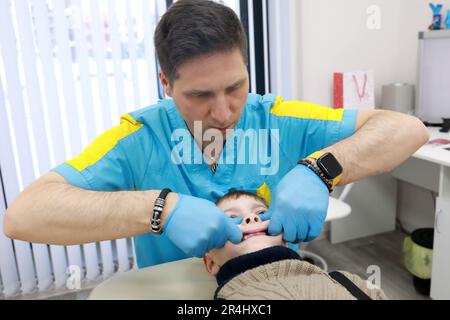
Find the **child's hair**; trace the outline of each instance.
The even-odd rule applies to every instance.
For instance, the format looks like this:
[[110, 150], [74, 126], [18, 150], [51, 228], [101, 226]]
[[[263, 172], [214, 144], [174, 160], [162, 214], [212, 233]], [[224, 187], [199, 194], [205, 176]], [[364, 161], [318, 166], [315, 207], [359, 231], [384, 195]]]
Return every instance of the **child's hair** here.
[[218, 205], [222, 202], [226, 200], [233, 199], [235, 200], [243, 196], [251, 197], [252, 198], [262, 202], [267, 208], [268, 206], [265, 200], [257, 195], [248, 191], [242, 190], [236, 190], [228, 193], [216, 201], [216, 205]]

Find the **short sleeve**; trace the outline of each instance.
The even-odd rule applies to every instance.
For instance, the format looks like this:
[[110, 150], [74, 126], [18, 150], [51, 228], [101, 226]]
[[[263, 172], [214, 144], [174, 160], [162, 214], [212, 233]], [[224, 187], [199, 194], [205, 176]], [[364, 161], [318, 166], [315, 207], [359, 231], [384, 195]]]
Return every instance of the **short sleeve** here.
[[122, 117], [119, 125], [108, 130], [93, 141], [81, 154], [51, 170], [63, 176], [70, 184], [84, 189], [105, 191], [132, 190], [136, 188], [140, 178], [144, 175], [146, 168], [152, 149], [151, 135], [147, 133], [147, 129], [143, 124], [138, 122], [130, 115], [126, 115]]
[[271, 120], [279, 130], [280, 145], [284, 151], [291, 159], [296, 160], [307, 156], [317, 151], [325, 148], [351, 136], [354, 132], [358, 113], [357, 109], [335, 109], [307, 102], [297, 101], [288, 101], [284, 102], [281, 97], [278, 97], [270, 110]]

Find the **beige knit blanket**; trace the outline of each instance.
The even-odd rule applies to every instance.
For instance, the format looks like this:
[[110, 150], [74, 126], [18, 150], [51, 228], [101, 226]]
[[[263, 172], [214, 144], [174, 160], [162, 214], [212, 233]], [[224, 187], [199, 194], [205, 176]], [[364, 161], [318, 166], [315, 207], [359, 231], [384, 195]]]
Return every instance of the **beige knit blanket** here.
[[[296, 260], [282, 260], [254, 268], [242, 273], [235, 277], [227, 283], [220, 290], [217, 297], [228, 300], [354, 300], [355, 298], [347, 289], [333, 279], [325, 272], [321, 269], [307, 262]], [[380, 300], [387, 299], [382, 290], [377, 288], [373, 288], [358, 276], [347, 272], [340, 271], [370, 297], [375, 300]]]

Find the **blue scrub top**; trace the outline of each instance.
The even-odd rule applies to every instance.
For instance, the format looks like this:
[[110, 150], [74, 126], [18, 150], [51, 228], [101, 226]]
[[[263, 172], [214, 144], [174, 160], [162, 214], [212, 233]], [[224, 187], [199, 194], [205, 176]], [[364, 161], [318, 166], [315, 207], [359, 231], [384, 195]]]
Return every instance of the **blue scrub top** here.
[[[164, 188], [170, 188], [175, 192], [215, 201], [232, 190], [245, 190], [256, 193], [270, 202], [270, 195], [282, 177], [296, 165], [298, 160], [354, 134], [357, 111], [352, 109], [334, 109], [306, 102], [296, 101], [284, 101], [279, 97], [269, 94], [264, 96], [249, 94], [243, 113], [232, 137], [227, 140], [216, 173], [212, 172], [210, 166], [203, 161], [198, 165], [195, 161], [202, 157], [201, 151], [191, 135], [178, 134], [189, 131], [172, 98], [161, 100], [155, 105], [133, 112], [122, 117], [119, 125], [108, 130], [100, 136], [77, 157], [58, 166], [52, 170], [63, 176], [70, 184], [84, 189], [103, 191], [134, 190], [160, 190]], [[134, 237], [137, 263], [140, 268], [162, 263], [189, 258], [164, 235], [156, 236], [150, 233]], [[252, 132], [253, 128], [259, 143], [253, 144], [247, 139], [237, 139], [244, 133]], [[238, 158], [246, 161], [229, 161]]]

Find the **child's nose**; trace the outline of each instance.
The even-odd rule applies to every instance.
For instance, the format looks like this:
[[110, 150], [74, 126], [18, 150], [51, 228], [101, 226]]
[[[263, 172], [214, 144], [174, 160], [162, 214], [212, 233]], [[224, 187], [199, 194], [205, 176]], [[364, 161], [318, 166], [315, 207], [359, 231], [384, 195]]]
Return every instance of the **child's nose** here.
[[259, 216], [257, 215], [252, 214], [248, 216], [243, 219], [244, 223], [244, 224], [248, 224], [261, 222], [261, 220]]

